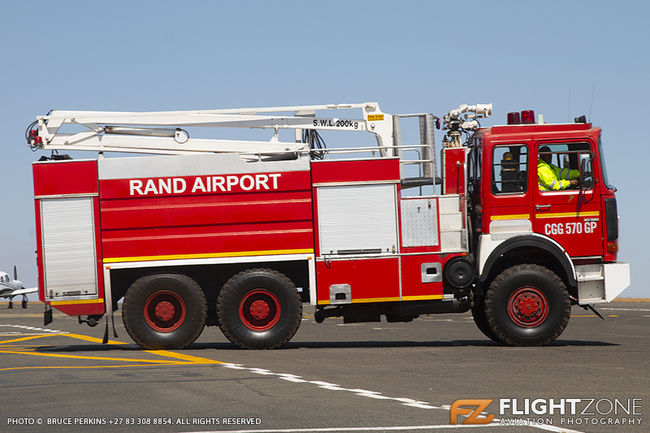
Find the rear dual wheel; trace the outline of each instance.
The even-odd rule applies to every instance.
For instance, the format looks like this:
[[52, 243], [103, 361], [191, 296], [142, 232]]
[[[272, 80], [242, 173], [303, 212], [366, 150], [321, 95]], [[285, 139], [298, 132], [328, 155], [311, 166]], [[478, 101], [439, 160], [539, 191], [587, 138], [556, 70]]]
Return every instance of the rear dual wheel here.
[[497, 340], [513, 346], [523, 346], [546, 345], [554, 341], [564, 330], [569, 321], [571, 304], [565, 284], [554, 272], [542, 266], [533, 264], [520, 264], [507, 269], [497, 276], [487, 291], [485, 301], [485, 317], [491, 331]]
[[281, 346], [288, 342], [296, 332], [302, 319], [302, 301], [292, 281], [283, 274], [269, 269], [252, 269], [238, 273], [228, 280], [220, 292], [217, 303], [217, 312], [221, 329], [225, 336], [234, 344], [244, 349], [273, 349]]
[[205, 296], [199, 285], [193, 280], [185, 275], [175, 274], [159, 274], [142, 277], [135, 281], [129, 288], [124, 299], [123, 310], [123, 320], [126, 330], [134, 341], [144, 348], [149, 349], [181, 349], [187, 347], [197, 339], [204, 327], [207, 314], [207, 305]]

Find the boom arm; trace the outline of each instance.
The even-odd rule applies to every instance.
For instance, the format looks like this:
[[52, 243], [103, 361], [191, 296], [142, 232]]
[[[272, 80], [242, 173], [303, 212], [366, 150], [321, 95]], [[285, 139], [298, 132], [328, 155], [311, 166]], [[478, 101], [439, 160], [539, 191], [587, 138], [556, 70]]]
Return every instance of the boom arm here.
[[[169, 154], [182, 154], [196, 152], [211, 152], [216, 153], [231, 152], [252, 155], [269, 155], [281, 153], [307, 153], [310, 146], [302, 141], [302, 130], [328, 130], [365, 131], [375, 134], [380, 153], [384, 156], [393, 154], [393, 127], [392, 116], [382, 113], [377, 102], [357, 104], [340, 104], [255, 108], [185, 111], [141, 112], [71, 111], [51, 111], [47, 116], [38, 116], [28, 132], [28, 145], [34, 149], [79, 150]], [[274, 129], [275, 133], [270, 141], [228, 140], [191, 138], [181, 127], [221, 127]], [[316, 118], [316, 110], [337, 110], [341, 109], [362, 109], [363, 119]], [[279, 142], [278, 129], [295, 129], [296, 142]], [[67, 124], [82, 126], [87, 130], [74, 133], [61, 133], [58, 129]]]

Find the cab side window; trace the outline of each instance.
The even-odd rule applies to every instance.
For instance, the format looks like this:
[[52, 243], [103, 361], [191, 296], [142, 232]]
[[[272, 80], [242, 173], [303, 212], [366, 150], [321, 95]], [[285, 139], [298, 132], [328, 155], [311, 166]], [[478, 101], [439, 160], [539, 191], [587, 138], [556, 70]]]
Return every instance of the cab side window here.
[[528, 157], [528, 151], [526, 145], [509, 145], [507, 146], [498, 146], [493, 149], [492, 170], [492, 192], [495, 194], [520, 194], [527, 191]]
[[556, 144], [541, 144], [538, 148], [538, 182], [540, 191], [561, 191], [570, 189], [587, 188], [592, 188], [592, 155], [590, 151], [590, 147], [588, 143], [568, 143]]

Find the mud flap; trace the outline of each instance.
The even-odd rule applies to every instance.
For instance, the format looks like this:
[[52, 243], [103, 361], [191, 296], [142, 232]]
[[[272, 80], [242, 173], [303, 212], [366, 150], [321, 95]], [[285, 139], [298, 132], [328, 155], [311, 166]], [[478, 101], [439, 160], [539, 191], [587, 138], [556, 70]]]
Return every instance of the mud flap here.
[[44, 316], [44, 326], [46, 326], [51, 323], [52, 323], [53, 319], [52, 309], [50, 305], [46, 305], [45, 307]]

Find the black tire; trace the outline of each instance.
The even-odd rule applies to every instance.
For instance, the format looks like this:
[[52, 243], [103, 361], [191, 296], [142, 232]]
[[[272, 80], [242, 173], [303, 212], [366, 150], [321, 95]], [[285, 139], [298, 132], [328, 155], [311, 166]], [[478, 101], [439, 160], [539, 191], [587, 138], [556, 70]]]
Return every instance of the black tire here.
[[25, 299], [21, 301], [21, 307], [24, 309], [28, 308], [28, 301]]
[[217, 303], [217, 311], [220, 327], [225, 336], [238, 347], [246, 349], [272, 349], [280, 347], [289, 341], [295, 334], [301, 322], [302, 316], [302, 301], [293, 282], [282, 273], [268, 269], [251, 269], [239, 273], [230, 278], [223, 287], [219, 295]]
[[204, 292], [196, 282], [187, 276], [178, 274], [158, 274], [139, 278], [129, 287], [124, 298], [122, 313], [124, 325], [128, 333], [135, 342], [146, 349], [182, 349], [188, 346], [198, 338], [204, 328], [207, 315], [207, 304]]
[[571, 302], [564, 282], [552, 271], [542, 266], [531, 264], [522, 264], [508, 268], [495, 278], [486, 293], [485, 312], [489, 326], [497, 338], [508, 345], [519, 346], [534, 346], [551, 344], [564, 330], [570, 318]]
[[[486, 336], [492, 340], [498, 343], [503, 343], [503, 341], [499, 339], [489, 325], [485, 311], [485, 303], [483, 297], [483, 295], [476, 292], [474, 292], [474, 297], [472, 301], [472, 305], [471, 310], [472, 316], [479, 330]], [[480, 288], [475, 290], [481, 290]]]

